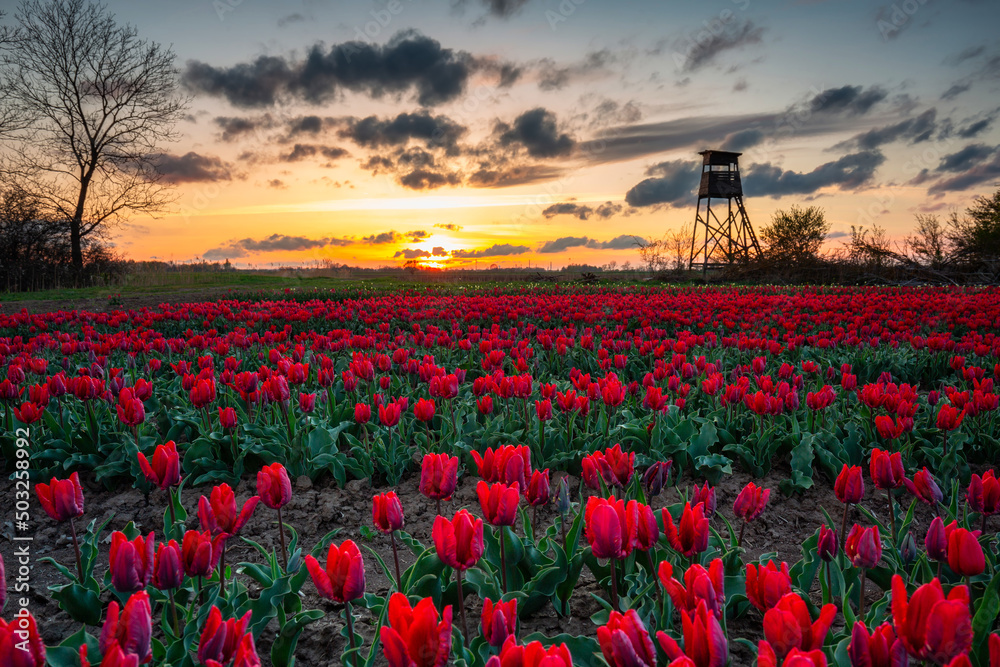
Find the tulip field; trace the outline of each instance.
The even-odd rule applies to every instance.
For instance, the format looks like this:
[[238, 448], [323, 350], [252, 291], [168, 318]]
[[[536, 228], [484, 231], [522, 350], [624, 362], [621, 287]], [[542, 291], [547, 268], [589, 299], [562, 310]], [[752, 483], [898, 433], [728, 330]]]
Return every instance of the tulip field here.
[[1000, 568], [998, 564], [1000, 429], [1000, 288], [511, 287], [408, 291], [345, 289], [95, 312], [0, 310], [0, 499], [0, 667], [156, 666], [539, 667], [907, 666], [1000, 667]]

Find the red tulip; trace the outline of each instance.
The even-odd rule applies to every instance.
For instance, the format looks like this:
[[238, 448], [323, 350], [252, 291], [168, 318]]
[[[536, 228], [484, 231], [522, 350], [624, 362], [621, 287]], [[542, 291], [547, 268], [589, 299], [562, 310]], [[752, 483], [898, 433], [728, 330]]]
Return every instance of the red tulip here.
[[676, 526], [667, 508], [663, 508], [661, 514], [665, 532], [668, 539], [674, 550], [689, 558], [704, 551], [708, 547], [709, 529], [709, 520], [704, 515], [703, 506], [699, 504], [694, 509], [689, 502], [685, 504], [679, 524]]
[[741, 519], [745, 522], [750, 522], [760, 516], [764, 509], [769, 498], [770, 490], [759, 487], [750, 481], [741, 491], [734, 503], [734, 513], [736, 517]]
[[896, 633], [912, 657], [924, 660], [930, 659], [940, 664], [949, 662], [955, 656], [968, 651], [972, 644], [973, 636], [967, 588], [963, 586], [955, 586], [945, 598], [942, 586], [936, 578], [918, 588], [908, 600], [906, 586], [901, 576], [897, 574], [892, 577], [892, 598], [891, 607]]
[[925, 537], [925, 548], [930, 559], [940, 562], [947, 561], [948, 545], [948, 533], [957, 526], [957, 522], [953, 521], [950, 525], [946, 527], [942, 519], [937, 515], [931, 522]]
[[825, 655], [821, 650], [803, 651], [796, 648], [791, 649], [780, 663], [778, 657], [769, 642], [765, 640], [759, 642], [757, 667], [827, 667], [828, 663]]
[[229, 534], [224, 533], [220, 534], [213, 539], [209, 531], [201, 532], [194, 530], [187, 530], [184, 535], [181, 548], [181, 554], [185, 574], [190, 577], [210, 577], [217, 566], [222, 553], [223, 545]]
[[202, 528], [209, 531], [214, 535], [225, 533], [231, 536], [237, 534], [250, 518], [259, 500], [259, 496], [253, 496], [245, 502], [242, 508], [238, 510], [234, 493], [228, 484], [224, 483], [213, 488], [209, 497], [203, 496], [199, 499], [198, 517]]
[[120, 392], [116, 410], [120, 421], [127, 426], [136, 426], [145, 420], [145, 411], [143, 402], [134, 396], [131, 389], [127, 388], [123, 388]]
[[261, 667], [261, 662], [256, 650], [252, 633], [247, 633], [241, 638], [234, 657], [233, 667]]
[[606, 499], [592, 495], [588, 500], [584, 517], [585, 533], [595, 558], [622, 559], [627, 557], [633, 548], [637, 530], [638, 510], [636, 501], [632, 501], [627, 504], [624, 500], [617, 500], [613, 497]]
[[383, 426], [390, 428], [398, 424], [401, 416], [401, 408], [399, 402], [389, 402], [389, 403], [378, 406], [378, 414], [380, 422]]
[[47, 667], [47, 657], [45, 645], [38, 631], [35, 619], [28, 611], [25, 614], [14, 618], [9, 622], [0, 619], [0, 666], [5, 667]]
[[486, 521], [494, 526], [512, 526], [516, 523], [518, 505], [520, 498], [520, 490], [516, 482], [509, 486], [499, 482], [490, 485], [480, 479], [476, 488], [478, 498]]
[[881, 560], [882, 550], [878, 526], [863, 528], [856, 523], [846, 537], [844, 548], [845, 554], [854, 567], [869, 569], [874, 567]]
[[354, 411], [354, 419], [357, 424], [367, 424], [371, 418], [371, 407], [364, 403], [356, 403]]
[[796, 593], [788, 593], [781, 598], [778, 603], [764, 614], [764, 634], [767, 641], [773, 648], [779, 658], [784, 658], [793, 648], [809, 651], [821, 648], [836, 614], [836, 606], [832, 604], [824, 605], [817, 620], [813, 623], [806, 603]]
[[596, 490], [600, 488], [599, 476], [607, 484], [623, 488], [628, 485], [634, 472], [635, 453], [623, 453], [620, 444], [602, 451], [597, 451], [584, 458], [582, 462], [584, 479], [589, 487]]
[[168, 542], [159, 544], [154, 557], [151, 579], [153, 586], [162, 591], [178, 588], [183, 584], [184, 575], [182, 549], [174, 539]]
[[448, 660], [451, 646], [452, 607], [446, 606], [440, 618], [431, 598], [423, 598], [415, 607], [411, 607], [406, 595], [396, 592], [390, 598], [388, 604], [388, 624], [381, 627], [380, 636], [384, 654], [389, 667], [444, 667]]
[[146, 479], [152, 484], [162, 489], [180, 484], [180, 460], [175, 442], [171, 440], [164, 444], [157, 445], [152, 456], [152, 461], [147, 460], [146, 456], [141, 452], [137, 454], [138, 463]]
[[439, 559], [447, 566], [463, 571], [472, 567], [478, 562], [483, 553], [483, 523], [481, 519], [477, 519], [466, 510], [460, 510], [455, 515], [453, 519], [449, 520], [439, 515], [433, 524], [432, 535]]
[[658, 461], [649, 466], [643, 475], [642, 480], [643, 489], [646, 495], [647, 499], [651, 499], [659, 495], [668, 479], [672, 464], [672, 461]]
[[547, 504], [550, 500], [550, 486], [549, 469], [542, 471], [537, 470], [533, 471], [527, 486], [524, 490], [524, 496], [529, 505], [535, 507]]
[[[989, 634], [989, 667], [1000, 667], [1000, 634]], [[998, 369], [1000, 369], [1000, 365], [998, 365]]]
[[227, 408], [218, 407], [220, 427], [223, 429], [235, 429], [237, 426], [237, 415], [235, 409], [231, 407], [225, 407]]
[[429, 422], [434, 418], [436, 410], [434, 399], [420, 399], [415, 402], [413, 410], [416, 419], [423, 422]]
[[43, 509], [54, 521], [61, 522], [82, 516], [84, 509], [84, 499], [78, 473], [74, 472], [67, 480], [59, 480], [52, 478], [49, 484], [39, 483], [35, 486], [36, 494]]
[[501, 647], [506, 641], [508, 637], [513, 637], [516, 631], [517, 615], [517, 598], [505, 602], [501, 601], [494, 602], [486, 597], [483, 602], [483, 607], [481, 617], [481, 628], [483, 637], [490, 646]]
[[136, 656], [141, 664], [151, 659], [152, 613], [148, 594], [144, 590], [131, 595], [120, 614], [119, 603], [113, 599], [109, 605], [98, 643], [102, 654], [107, 654], [112, 644], [116, 644], [126, 656]]
[[903, 481], [908, 490], [921, 501], [934, 506], [941, 502], [943, 498], [943, 494], [926, 467], [916, 473], [912, 481], [904, 477]]
[[877, 489], [890, 490], [903, 485], [905, 476], [901, 454], [898, 452], [892, 453], [877, 448], [872, 451], [870, 462], [870, 475]]
[[830, 562], [836, 557], [838, 550], [838, 544], [836, 531], [823, 524], [820, 529], [817, 545], [817, 553], [823, 561]]
[[524, 445], [506, 445], [495, 449], [488, 447], [483, 455], [473, 450], [472, 455], [477, 467], [479, 476], [486, 482], [502, 482], [509, 485], [516, 482], [521, 488], [525, 488], [526, 476], [531, 475], [530, 449]]
[[870, 633], [864, 623], [859, 621], [855, 623], [847, 653], [851, 662], [851, 667], [905, 667], [908, 663], [906, 648], [902, 642], [898, 640], [891, 624], [884, 623]]
[[209, 661], [214, 661], [220, 665], [227, 665], [234, 657], [242, 638], [246, 633], [251, 617], [250, 610], [238, 620], [233, 618], [223, 621], [220, 610], [214, 604], [207, 618], [198, 643], [197, 652], [197, 659], [201, 665], [210, 665]]
[[292, 493], [291, 484], [287, 471], [282, 464], [276, 462], [268, 466], [264, 466], [257, 476], [257, 488], [258, 496], [265, 506], [275, 510], [285, 505], [290, 501]]
[[714, 487], [710, 487], [707, 480], [701, 488], [696, 484], [692, 487], [691, 500], [692, 505], [702, 505], [705, 516], [711, 519], [716, 512], [717, 504], [716, 492]]
[[708, 611], [706, 604], [702, 601], [698, 605], [694, 613], [690, 615], [686, 610], [681, 610], [682, 628], [684, 646], [683, 651], [674, 639], [662, 631], [657, 633], [658, 642], [672, 663], [684, 666], [705, 667], [723, 667], [728, 662], [728, 645], [726, 637], [716, 616]]
[[112, 586], [120, 592], [135, 592], [143, 589], [151, 581], [155, 544], [154, 533], [150, 532], [145, 539], [140, 536], [131, 541], [121, 531], [115, 531], [112, 535], [110, 550], [110, 567]]
[[636, 524], [635, 549], [642, 551], [648, 551], [656, 546], [659, 536], [659, 529], [653, 509], [650, 506], [636, 502], [636, 508], [637, 512], [636, 517]]
[[299, 405], [300, 411], [307, 414], [312, 413], [315, 409], [316, 393], [299, 393]]
[[904, 424], [899, 420], [887, 415], [880, 415], [875, 417], [874, 422], [877, 433], [883, 438], [889, 440], [893, 440], [900, 437], [904, 431]]
[[395, 530], [401, 530], [404, 526], [404, 516], [400, 501], [397, 495], [393, 490], [373, 497], [373, 507], [372, 512], [373, 522], [377, 529], [387, 535]]
[[609, 667], [655, 667], [656, 659], [655, 648], [644, 625], [634, 609], [630, 609], [624, 614], [612, 610], [607, 624], [597, 628], [597, 637], [603, 656]]
[[214, 380], [208, 379], [201, 379], [196, 381], [195, 385], [191, 389], [189, 395], [190, 400], [193, 406], [200, 409], [205, 407], [216, 399], [216, 389]]
[[775, 606], [782, 597], [791, 591], [791, 581], [787, 564], [781, 561], [780, 568], [774, 562], [769, 560], [767, 564], [758, 566], [752, 563], [746, 564], [746, 594], [751, 603], [758, 609], [763, 612]]
[[961, 527], [955, 527], [948, 536], [947, 558], [949, 566], [954, 573], [960, 576], [966, 577], [977, 576], [985, 571], [985, 558], [983, 550], [978, 540], [979, 531], [973, 532]]
[[853, 466], [849, 467], [845, 464], [835, 481], [834, 488], [835, 493], [839, 501], [845, 504], [857, 504], [862, 500], [864, 493], [864, 485], [861, 466]]
[[44, 414], [44, 408], [39, 406], [32, 402], [24, 402], [20, 408], [14, 407], [13, 412], [17, 420], [29, 426], [43, 418]]
[[458, 458], [443, 454], [428, 453], [423, 456], [419, 489], [421, 494], [432, 500], [447, 500], [451, 498], [457, 484]]
[[710, 612], [720, 619], [725, 604], [724, 571], [722, 560], [716, 557], [707, 569], [696, 563], [687, 568], [684, 574], [684, 584], [673, 578], [673, 567], [669, 561], [661, 562], [658, 569], [659, 580], [669, 594], [676, 608], [694, 613], [700, 601], [704, 602]]
[[486, 663], [486, 667], [573, 667], [572, 657], [566, 644], [552, 645], [546, 648], [538, 640], [523, 646], [517, 644], [515, 637], [509, 637], [502, 647], [499, 656], [491, 656]]
[[322, 597], [341, 603], [349, 602], [362, 596], [365, 588], [365, 574], [362, 556], [356, 544], [351, 540], [345, 540], [341, 545], [331, 544], [328, 550], [325, 570], [321, 567], [316, 558], [311, 555], [305, 556], [305, 563], [315, 585]]
[[936, 422], [937, 428], [946, 431], [950, 431], [958, 428], [964, 419], [966, 414], [965, 410], [960, 410], [948, 404], [942, 404], [938, 412]]
[[536, 400], [535, 403], [537, 417], [541, 421], [546, 421], [551, 420], [553, 415], [552, 408], [552, 404], [550, 399], [545, 399], [540, 401]]
[[995, 475], [994, 471], [990, 468], [981, 477], [977, 474], [973, 474], [967, 491], [967, 502], [973, 511], [985, 516], [991, 516], [1000, 512], [1000, 482]]

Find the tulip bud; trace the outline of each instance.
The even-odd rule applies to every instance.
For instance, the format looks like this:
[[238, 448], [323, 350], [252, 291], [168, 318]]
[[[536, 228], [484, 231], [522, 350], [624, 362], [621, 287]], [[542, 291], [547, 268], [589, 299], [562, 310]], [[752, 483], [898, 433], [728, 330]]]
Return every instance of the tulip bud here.
[[914, 538], [912, 532], [907, 532], [900, 548], [900, 555], [904, 564], [909, 565], [913, 563], [918, 556], [918, 549]]
[[882, 548], [877, 525], [865, 529], [856, 523], [849, 532], [845, 543], [844, 550], [847, 557], [855, 567], [867, 569], [874, 567], [880, 561], [882, 554]]
[[836, 532], [824, 524], [821, 526], [817, 545], [817, 551], [819, 556], [823, 561], [830, 562], [835, 558], [838, 551], [838, 544]]
[[395, 530], [401, 530], [404, 526], [404, 516], [400, 501], [397, 495], [393, 490], [373, 497], [373, 522], [377, 529], [384, 533], [388, 534]]
[[650, 466], [645, 472], [642, 479], [644, 491], [648, 500], [659, 495], [668, 479], [672, 461], [657, 461]]
[[558, 482], [556, 508], [560, 515], [564, 516], [571, 510], [571, 504], [568, 487], [568, 484], [565, 476], [562, 476]]

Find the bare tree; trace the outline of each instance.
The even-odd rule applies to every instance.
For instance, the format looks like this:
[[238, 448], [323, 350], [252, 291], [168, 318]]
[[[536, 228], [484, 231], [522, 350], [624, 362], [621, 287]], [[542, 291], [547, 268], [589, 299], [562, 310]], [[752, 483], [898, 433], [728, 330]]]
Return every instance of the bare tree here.
[[5, 104], [32, 121], [15, 132], [14, 146], [20, 174], [28, 180], [46, 208], [69, 227], [72, 265], [78, 274], [83, 268], [83, 245], [89, 236], [99, 237], [108, 227], [127, 220], [129, 213], [158, 213], [171, 199], [155, 167], [161, 142], [175, 140], [174, 126], [188, 103], [178, 95], [178, 79], [172, 50], [139, 38], [135, 27], [119, 24], [104, 6], [84, 0], [25, 0], [16, 14], [15, 47], [3, 49], [0, 78], [8, 80], [9, 88]]
[[679, 271], [686, 269], [689, 261], [693, 232], [693, 227], [687, 223], [676, 229], [671, 229], [660, 239], [649, 238], [644, 240], [637, 239], [641, 261], [645, 264], [648, 272], [657, 273], [670, 270]]
[[950, 250], [950, 244], [945, 227], [936, 215], [916, 214], [916, 226], [912, 234], [908, 235], [904, 241], [904, 247], [908, 258], [919, 265], [933, 269], [937, 269], [944, 265], [947, 261]]

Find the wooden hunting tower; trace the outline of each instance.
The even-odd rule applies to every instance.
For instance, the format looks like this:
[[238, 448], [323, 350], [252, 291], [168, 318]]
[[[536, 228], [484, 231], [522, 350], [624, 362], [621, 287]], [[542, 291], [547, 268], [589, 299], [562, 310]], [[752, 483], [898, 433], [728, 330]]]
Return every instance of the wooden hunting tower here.
[[[706, 150], [699, 153], [703, 158], [703, 163], [690, 258], [690, 269], [701, 267], [704, 273], [711, 268], [721, 268], [734, 263], [746, 263], [760, 255], [760, 248], [743, 203], [743, 195], [738, 162], [739, 153], [714, 150]], [[721, 220], [712, 205], [712, 199], [726, 200], [724, 211], [726, 216]], [[702, 213], [702, 202], [706, 207]]]

